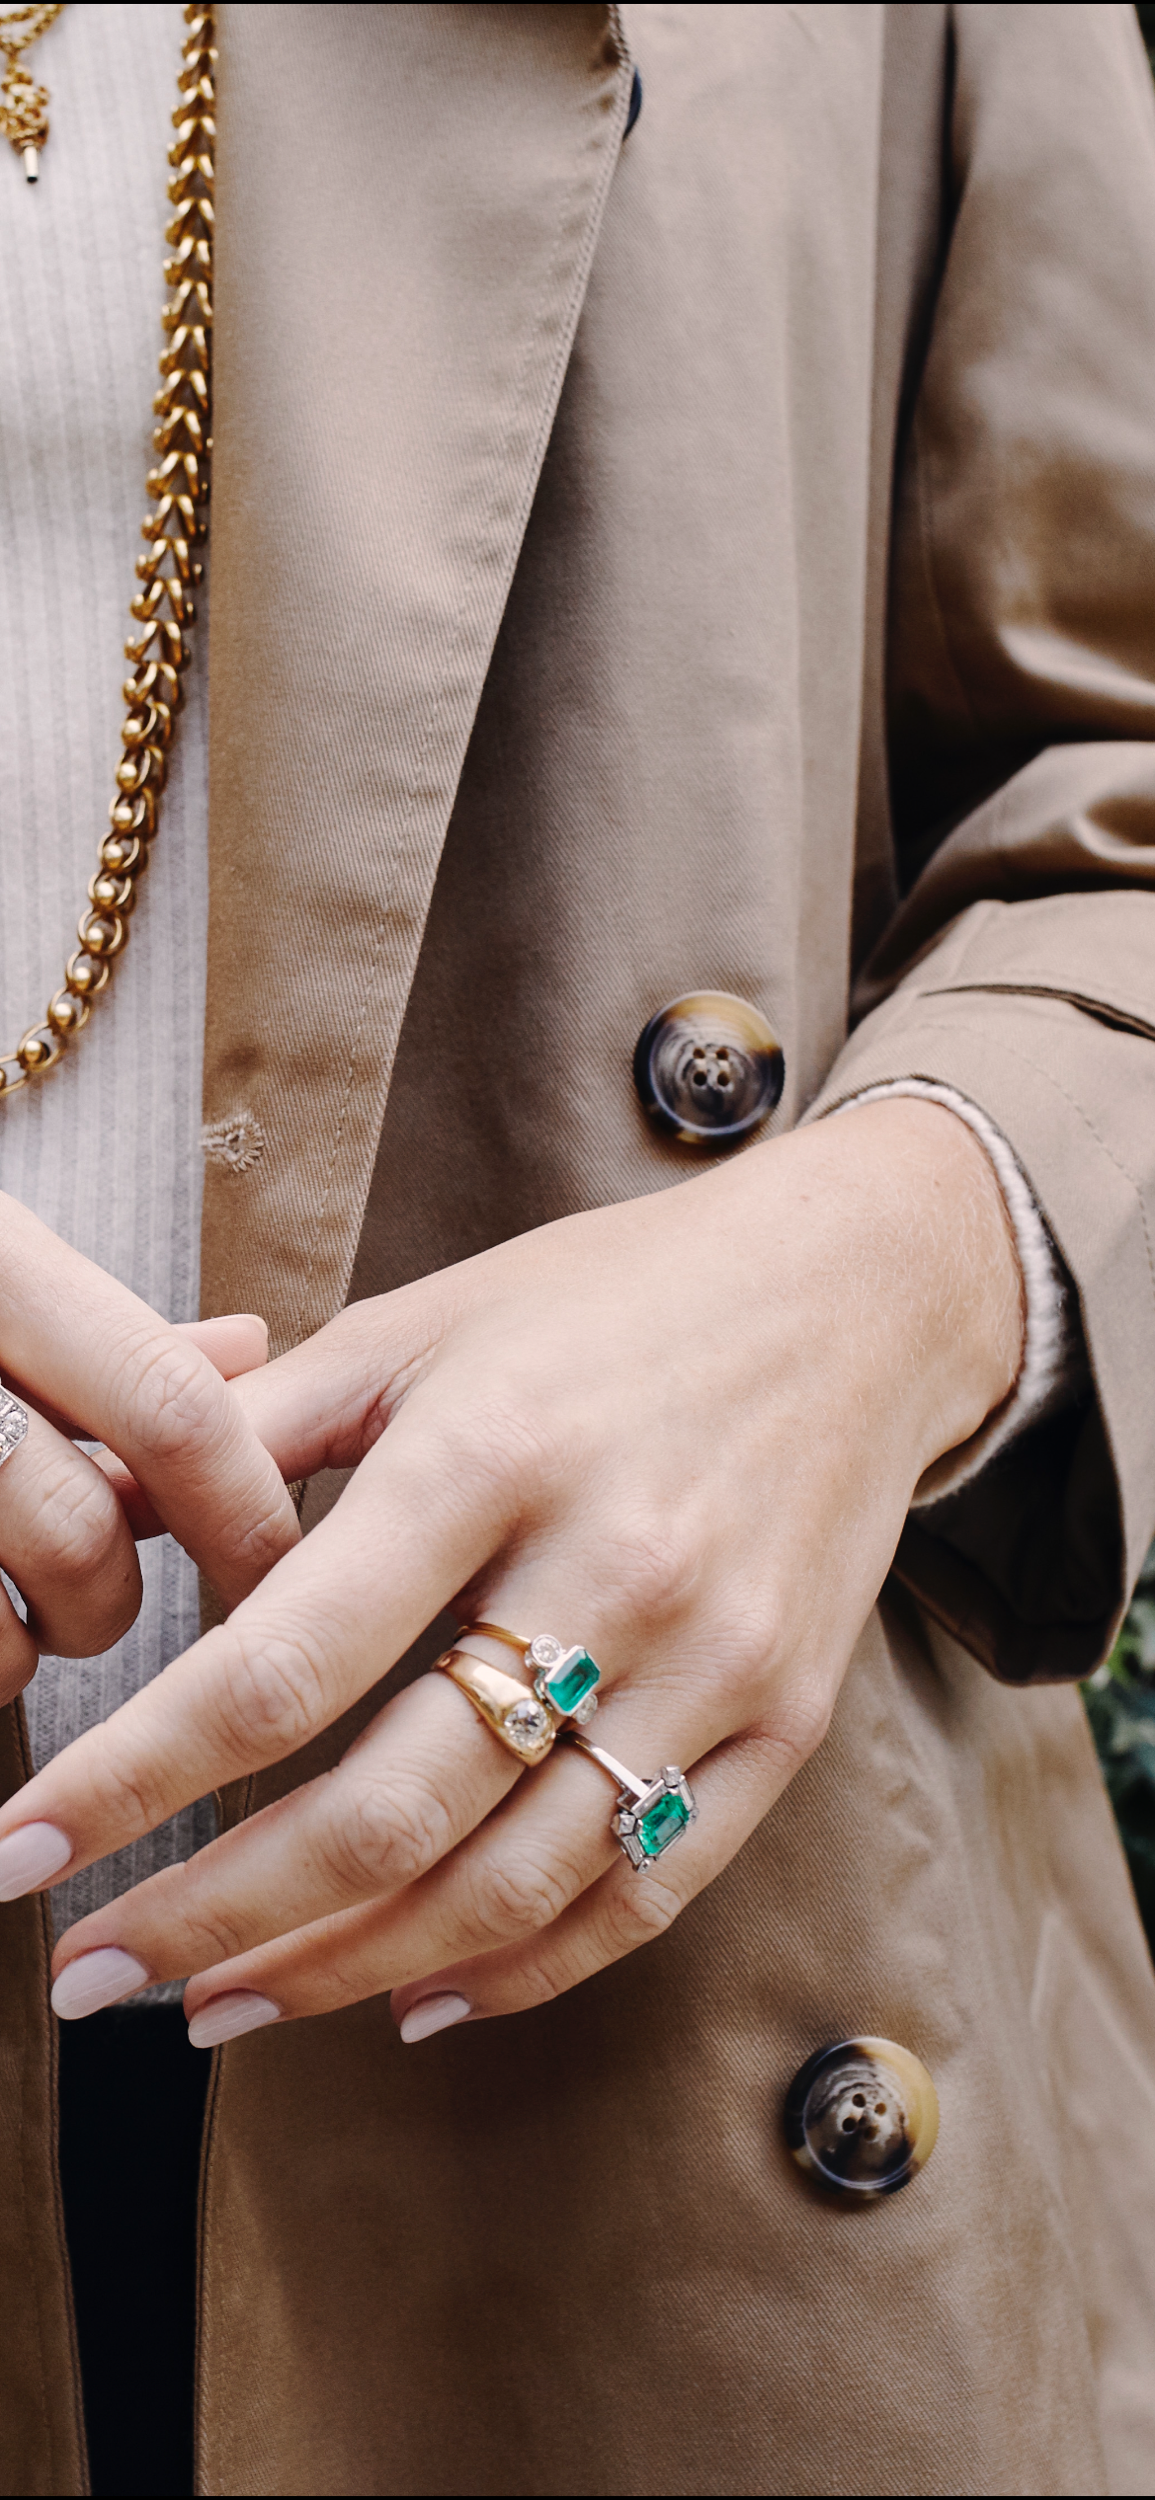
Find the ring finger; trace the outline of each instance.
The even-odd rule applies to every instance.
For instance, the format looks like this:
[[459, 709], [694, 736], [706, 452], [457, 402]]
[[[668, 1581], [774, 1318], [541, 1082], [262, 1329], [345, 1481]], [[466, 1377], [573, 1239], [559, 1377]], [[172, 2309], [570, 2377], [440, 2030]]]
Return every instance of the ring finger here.
[[[112, 1946], [135, 1958], [151, 1981], [181, 1977], [370, 1899], [378, 1900], [414, 1883], [498, 1804], [520, 1777], [520, 1764], [489, 1731], [464, 1695], [442, 1674], [425, 1675], [387, 1705], [333, 1771], [307, 1783], [239, 1825], [182, 1865], [167, 1869], [71, 1929], [56, 1962], [57, 1981], [82, 1956]], [[68, 2010], [69, 1988], [56, 2006]]]
[[[604, 1771], [568, 1744], [556, 1748], [547, 1764], [420, 1881], [394, 1899], [324, 1919], [233, 1960], [192, 1982], [187, 1999], [190, 2013], [224, 1992], [256, 1992], [292, 2015], [327, 2010], [439, 1970], [444, 1964], [534, 1938], [614, 1865], [620, 1846], [611, 1824], [616, 1811], [615, 1789]], [[615, 1697], [612, 1725], [615, 1752], [629, 1747], [647, 1779], [655, 1740], [654, 1697], [637, 1685]], [[696, 1707], [682, 1718], [682, 1761], [696, 1759], [719, 1740], [708, 1697], [699, 1687]], [[669, 1758], [668, 1722], [662, 1752]]]
[[141, 1599], [141, 1578], [134, 1539], [112, 1487], [98, 1466], [34, 1410], [27, 1412], [27, 1433], [0, 1463], [0, 1563], [28, 1605], [28, 1633], [40, 1650], [66, 1656], [92, 1656], [111, 1646], [134, 1622]]

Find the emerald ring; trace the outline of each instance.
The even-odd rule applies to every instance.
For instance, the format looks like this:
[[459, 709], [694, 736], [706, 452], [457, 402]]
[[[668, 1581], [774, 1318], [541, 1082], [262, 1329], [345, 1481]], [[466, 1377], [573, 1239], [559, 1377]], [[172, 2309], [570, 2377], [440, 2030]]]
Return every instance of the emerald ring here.
[[548, 1713], [555, 1728], [565, 1721], [586, 1725], [598, 1709], [596, 1689], [601, 1672], [587, 1649], [579, 1645], [567, 1646], [552, 1633], [539, 1633], [529, 1639], [488, 1621], [477, 1623], [458, 1635], [459, 1644], [476, 1635], [487, 1636], [518, 1652], [530, 1676], [533, 1691]]
[[678, 1839], [698, 1817], [698, 1808], [690, 1785], [681, 1769], [669, 1765], [649, 1780], [640, 1779], [607, 1752], [575, 1732], [572, 1741], [615, 1780], [619, 1790], [616, 1812], [610, 1825], [624, 1853], [637, 1871], [644, 1871]]

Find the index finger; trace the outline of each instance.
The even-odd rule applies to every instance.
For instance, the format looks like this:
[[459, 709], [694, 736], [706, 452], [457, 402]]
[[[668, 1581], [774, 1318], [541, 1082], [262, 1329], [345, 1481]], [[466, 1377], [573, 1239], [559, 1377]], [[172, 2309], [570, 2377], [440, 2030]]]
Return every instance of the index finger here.
[[159, 1518], [191, 1555], [227, 1608], [247, 1594], [300, 1535], [294, 1508], [280, 1474], [216, 1369], [188, 1335], [169, 1325], [135, 1295], [56, 1237], [16, 1200], [0, 1196], [0, 1225], [6, 1254], [0, 1265], [0, 1366], [122, 1458]]
[[[364, 1461], [334, 1509], [235, 1612], [112, 1714], [55, 1757], [0, 1813], [0, 1898], [15, 1896], [6, 1889], [5, 1841], [29, 1823], [54, 1832], [60, 1853], [21, 1889], [71, 1873], [150, 1830], [195, 1798], [293, 1754], [373, 1687], [495, 1549], [508, 1501], [501, 1476], [451, 1424], [423, 1422], [413, 1402]], [[13, 1871], [24, 1864], [12, 1841]]]

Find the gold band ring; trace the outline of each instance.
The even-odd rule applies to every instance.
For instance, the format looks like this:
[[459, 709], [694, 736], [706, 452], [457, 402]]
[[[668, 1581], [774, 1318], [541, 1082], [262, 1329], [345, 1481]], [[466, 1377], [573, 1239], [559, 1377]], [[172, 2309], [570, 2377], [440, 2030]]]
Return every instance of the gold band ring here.
[[[599, 1669], [587, 1650], [579, 1646], [566, 1647], [555, 1635], [544, 1633], [527, 1638], [484, 1620], [462, 1629], [453, 1648], [435, 1662], [468, 1696], [493, 1732], [525, 1765], [543, 1761], [560, 1729], [570, 1720], [585, 1725], [596, 1710]], [[483, 1653], [486, 1639], [517, 1652], [531, 1680], [532, 1689], [494, 1665]]]
[[525, 1766], [532, 1767], [546, 1758], [555, 1740], [558, 1724], [548, 1709], [523, 1682], [458, 1646], [438, 1657], [434, 1664], [465, 1693], [494, 1735]]

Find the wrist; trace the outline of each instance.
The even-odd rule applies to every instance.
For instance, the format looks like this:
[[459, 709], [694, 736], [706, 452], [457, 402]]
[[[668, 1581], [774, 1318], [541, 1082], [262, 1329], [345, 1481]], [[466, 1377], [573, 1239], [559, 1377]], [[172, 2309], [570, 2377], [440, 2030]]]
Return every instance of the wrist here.
[[1026, 1309], [1013, 1227], [991, 1162], [977, 1136], [948, 1107], [898, 1095], [804, 1128], [743, 1158], [731, 1173], [760, 1189], [776, 1287], [791, 1268], [799, 1295], [813, 1300], [816, 1321], [828, 1332], [848, 1388], [900, 1434], [916, 1480], [945, 1453], [970, 1440], [1013, 1390], [1022, 1358]]
[[[883, 1189], [892, 1193], [910, 1228], [905, 1290], [909, 1303], [909, 1358], [912, 1368], [912, 1407], [920, 1438], [919, 1473], [972, 1438], [1013, 1392], [1024, 1349], [1025, 1295], [1013, 1223], [990, 1158], [975, 1132], [947, 1106], [898, 1097], [862, 1106], [858, 1119], [872, 1123], [872, 1135], [859, 1141], [875, 1157]], [[838, 1124], [848, 1130], [855, 1125], [848, 1117]]]

